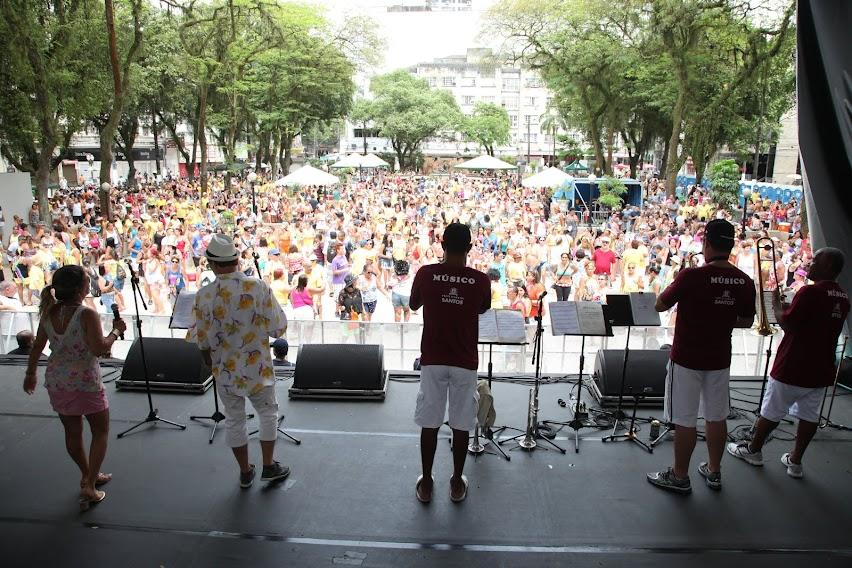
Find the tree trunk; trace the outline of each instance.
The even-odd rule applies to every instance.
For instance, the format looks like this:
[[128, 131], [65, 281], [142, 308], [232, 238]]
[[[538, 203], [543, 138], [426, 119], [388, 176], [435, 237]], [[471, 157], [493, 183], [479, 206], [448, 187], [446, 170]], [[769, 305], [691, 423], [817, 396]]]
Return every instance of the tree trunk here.
[[156, 119], [156, 112], [152, 110], [152, 129], [154, 140], [155, 167], [157, 175], [161, 175], [161, 168], [159, 156], [159, 142], [158, 129]]
[[672, 113], [672, 131], [668, 143], [665, 174], [666, 192], [668, 196], [674, 196], [677, 182], [677, 174], [682, 164], [682, 158], [679, 154], [680, 137], [682, 130], [688, 89], [686, 73], [685, 69], [678, 71], [679, 81], [679, 93], [674, 107]]
[[615, 128], [609, 127], [607, 134], [607, 156], [606, 169], [602, 170], [608, 175], [613, 175], [613, 149], [615, 137]]
[[282, 172], [284, 176], [288, 175], [290, 171], [290, 167], [292, 163], [292, 154], [291, 156], [292, 144], [295, 136], [288, 133], [282, 137], [282, 145], [283, 153]]
[[201, 152], [200, 176], [201, 184], [201, 195], [203, 196], [207, 190], [207, 163], [208, 159], [206, 131], [206, 122], [207, 100], [209, 85], [205, 84], [201, 87], [197, 134]]
[[665, 173], [666, 169], [667, 169], [668, 157], [669, 139], [665, 139], [663, 142], [663, 149], [660, 170], [661, 173]]
[[36, 190], [40, 219], [49, 226], [52, 224], [48, 194], [48, 187], [51, 168], [51, 160], [52, 150], [48, 153], [44, 149], [39, 153], [38, 167], [35, 173], [36, 181]]
[[272, 168], [271, 171], [271, 176], [273, 180], [277, 180], [280, 167], [280, 160], [279, 160], [281, 149], [281, 134], [280, 130], [276, 130], [273, 135], [274, 140], [273, 143], [272, 153], [269, 159], [269, 162]]

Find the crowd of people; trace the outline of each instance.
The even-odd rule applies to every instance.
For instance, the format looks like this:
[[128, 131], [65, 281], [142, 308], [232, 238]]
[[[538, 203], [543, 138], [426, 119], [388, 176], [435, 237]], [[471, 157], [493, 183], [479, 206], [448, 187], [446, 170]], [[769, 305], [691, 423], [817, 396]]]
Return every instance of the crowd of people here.
[[[194, 291], [215, 278], [203, 254], [215, 233], [232, 235], [240, 251], [239, 270], [250, 277], [258, 272], [272, 287], [275, 297], [291, 319], [343, 319], [408, 321], [419, 316], [409, 305], [412, 279], [421, 267], [442, 261], [441, 230], [453, 220], [471, 226], [473, 245], [467, 262], [488, 275], [492, 286], [492, 307], [515, 309], [532, 319], [539, 311], [539, 298], [549, 289], [548, 301], [571, 300], [605, 301], [606, 294], [645, 291], [660, 294], [686, 264], [699, 264], [705, 223], [714, 218], [730, 218], [730, 213], [716, 208], [709, 193], [700, 187], [682, 188], [677, 197], [667, 197], [656, 179], [645, 180], [643, 206], [629, 205], [608, 214], [590, 214], [585, 206], [550, 200], [550, 190], [519, 187], [514, 177], [491, 178], [463, 177], [430, 178], [382, 174], [332, 187], [283, 188], [257, 183], [254, 204], [248, 182], [236, 180], [226, 189], [223, 178], [210, 179], [210, 190], [202, 195], [198, 181], [175, 180], [112, 190], [112, 218], [104, 217], [94, 188], [59, 190], [51, 200], [52, 225], [41, 223], [35, 203], [27, 219], [12, 219], [6, 256], [7, 275], [15, 281], [20, 305], [38, 305], [38, 294], [61, 265], [80, 265], [90, 274], [91, 288], [86, 304], [108, 314], [114, 302], [123, 313], [129, 304], [128, 259], [138, 274], [151, 314], [169, 314], [174, 297], [183, 290]], [[755, 193], [749, 203], [746, 224], [735, 245], [731, 262], [756, 279], [759, 271], [768, 290], [780, 285], [795, 290], [805, 283], [805, 268], [812, 254], [801, 228], [800, 204], [764, 201]], [[775, 262], [769, 250], [757, 249], [757, 239], [769, 235], [777, 245]]]

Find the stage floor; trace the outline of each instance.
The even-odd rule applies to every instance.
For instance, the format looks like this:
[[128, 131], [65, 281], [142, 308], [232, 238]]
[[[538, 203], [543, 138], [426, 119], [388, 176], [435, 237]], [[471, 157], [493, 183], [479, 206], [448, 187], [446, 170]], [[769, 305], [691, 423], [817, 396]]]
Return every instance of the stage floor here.
[[[852, 525], [852, 436], [847, 432], [820, 430], [807, 455], [805, 480], [789, 479], [778, 460], [791, 443], [774, 439], [764, 451], [766, 466], [756, 469], [727, 455], [723, 463], [724, 489], [717, 493], [706, 487], [694, 469], [707, 453], [700, 444], [693, 459], [692, 496], [666, 494], [647, 483], [645, 473], [670, 464], [672, 443], [661, 444], [652, 455], [628, 442], [602, 444], [600, 430], [583, 429], [579, 455], [573, 451], [573, 431], [561, 431], [555, 441], [569, 452], [512, 450], [510, 462], [496, 455], [470, 456], [466, 470], [471, 483], [468, 501], [456, 506], [447, 497], [451, 458], [446, 440], [438, 446], [435, 499], [426, 507], [415, 500], [414, 483], [419, 471], [418, 431], [412, 420], [417, 383], [391, 381], [386, 402], [288, 401], [289, 380], [277, 382], [286, 429], [304, 441], [299, 447], [281, 438], [276, 457], [294, 470], [289, 480], [271, 487], [257, 481], [249, 491], [237, 487], [237, 467], [220, 431], [210, 446], [208, 427], [195, 422], [182, 432], [164, 425], [146, 426], [121, 441], [113, 436], [148, 414], [144, 393], [109, 391], [112, 413], [110, 446], [104, 470], [114, 474], [106, 500], [87, 513], [78, 512], [76, 493], [78, 472], [65, 453], [61, 425], [51, 410], [43, 387], [31, 398], [22, 393], [23, 367], [5, 366], [0, 368], [0, 554], [3, 567], [135, 567], [430, 566], [718, 566], [720, 562], [763, 568], [806, 563], [810, 566], [849, 566], [852, 559], [849, 529]], [[154, 401], [163, 417], [187, 423], [189, 415], [212, 413], [212, 390], [204, 395], [154, 393]], [[528, 386], [503, 382], [493, 385], [498, 424], [522, 425], [526, 422]], [[567, 396], [571, 385], [560, 383], [541, 386], [541, 419], [568, 420], [570, 414], [555, 402]], [[838, 396], [833, 417], [838, 423], [852, 424], [852, 397]], [[756, 399], [760, 383], [735, 384], [735, 398]], [[252, 462], [259, 463], [259, 446], [251, 443]], [[648, 438], [648, 424], [641, 424], [640, 438]], [[660, 416], [662, 410], [648, 409], [639, 414]], [[730, 429], [746, 421], [731, 421]]]

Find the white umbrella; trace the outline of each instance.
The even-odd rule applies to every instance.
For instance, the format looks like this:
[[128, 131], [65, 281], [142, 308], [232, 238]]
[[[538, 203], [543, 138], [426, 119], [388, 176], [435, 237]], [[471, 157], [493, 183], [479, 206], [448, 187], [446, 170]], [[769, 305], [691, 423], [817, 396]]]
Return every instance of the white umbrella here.
[[364, 156], [362, 160], [362, 167], [367, 168], [372, 168], [389, 167], [389, 164], [374, 154], [371, 153]]
[[341, 159], [330, 166], [332, 168], [358, 168], [365, 167], [363, 163], [365, 156], [355, 153], [354, 153]]
[[516, 166], [503, 161], [488, 155], [481, 155], [481, 156], [453, 166], [456, 169], [483, 170], [501, 170], [516, 169]]
[[275, 186], [321, 186], [334, 185], [341, 182], [336, 176], [329, 174], [310, 165], [306, 164], [297, 170], [282, 178], [275, 182]]
[[522, 183], [523, 187], [538, 188], [546, 187], [551, 188], [561, 187], [565, 183], [575, 180], [572, 176], [554, 167], [550, 167], [545, 170], [523, 180]]

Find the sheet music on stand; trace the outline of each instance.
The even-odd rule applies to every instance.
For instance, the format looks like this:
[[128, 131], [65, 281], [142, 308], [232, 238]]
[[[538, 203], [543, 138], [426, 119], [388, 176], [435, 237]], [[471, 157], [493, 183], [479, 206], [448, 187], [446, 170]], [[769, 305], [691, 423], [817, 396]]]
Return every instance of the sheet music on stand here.
[[527, 343], [525, 323], [521, 312], [516, 310], [502, 309], [491, 309], [479, 316], [479, 344], [522, 344]]
[[587, 301], [573, 302], [562, 301], [549, 304], [552, 334], [555, 336], [560, 335], [587, 336], [611, 336], [612, 332], [603, 314], [603, 307], [600, 303]]
[[[763, 294], [758, 294], [757, 301], [759, 303], [762, 296], [763, 302], [768, 323], [772, 325], [778, 325], [773, 306], [773, 299], [776, 292], [775, 290], [764, 290]], [[758, 314], [759, 312], [759, 304], [758, 306]]]
[[612, 325], [619, 326], [631, 326], [652, 327], [661, 325], [659, 313], [655, 310], [656, 294], [637, 292], [628, 294], [607, 294], [606, 316]]
[[194, 323], [193, 308], [194, 306], [196, 293], [192, 292], [182, 292], [177, 295], [173, 309], [172, 315], [169, 322], [169, 329], [190, 329]]

